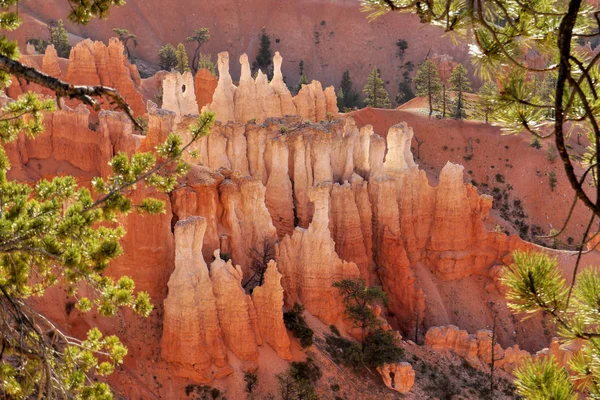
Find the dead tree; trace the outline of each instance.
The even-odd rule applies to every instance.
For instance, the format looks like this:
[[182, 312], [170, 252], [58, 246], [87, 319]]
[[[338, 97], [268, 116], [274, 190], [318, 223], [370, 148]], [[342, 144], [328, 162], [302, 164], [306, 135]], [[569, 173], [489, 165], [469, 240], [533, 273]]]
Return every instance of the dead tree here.
[[248, 256], [250, 260], [250, 269], [252, 274], [243, 286], [246, 291], [251, 292], [255, 287], [260, 286], [264, 283], [264, 276], [269, 261], [275, 259], [275, 243], [264, 236], [257, 248], [252, 248], [248, 250]]

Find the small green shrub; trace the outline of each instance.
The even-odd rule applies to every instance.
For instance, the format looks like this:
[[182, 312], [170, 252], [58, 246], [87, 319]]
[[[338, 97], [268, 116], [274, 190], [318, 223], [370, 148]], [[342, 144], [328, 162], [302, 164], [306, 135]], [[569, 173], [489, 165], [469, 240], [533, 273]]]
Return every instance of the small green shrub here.
[[367, 365], [375, 368], [385, 364], [398, 362], [404, 355], [404, 349], [398, 346], [398, 341], [392, 330], [377, 329], [367, 335], [364, 342], [364, 360]]
[[185, 388], [186, 397], [194, 394], [196, 395], [195, 399], [208, 400], [225, 400], [227, 399], [219, 389], [206, 385], [189, 384]]
[[555, 191], [554, 190], [557, 185], [557, 179], [555, 171], [551, 171], [548, 173], [548, 177], [549, 185], [551, 189], [551, 191]]
[[292, 362], [290, 368], [289, 373], [292, 378], [297, 382], [305, 381], [313, 383], [317, 381], [322, 377], [322, 373], [319, 366], [315, 362], [311, 357], [307, 357], [307, 360], [304, 362]]
[[556, 147], [552, 146], [550, 146], [547, 150], [546, 154], [546, 158], [552, 163], [555, 161], [558, 156], [557, 150]]
[[245, 373], [244, 378], [245, 383], [246, 381], [246, 391], [250, 394], [252, 394], [257, 385], [258, 381], [258, 378], [256, 374], [247, 372], [249, 373]]
[[361, 347], [359, 344], [338, 336], [328, 335], [326, 337], [326, 350], [331, 356], [335, 363], [341, 364], [354, 369], [358, 369], [364, 366], [363, 359], [363, 355]]
[[495, 177], [496, 181], [500, 183], [505, 183], [505, 177], [501, 174], [496, 174]]
[[300, 340], [301, 347], [305, 348], [311, 346], [313, 343], [313, 330], [308, 327], [303, 316], [304, 306], [297, 303], [295, 303], [291, 310], [283, 314], [285, 326]]
[[142, 129], [142, 131], [138, 133], [145, 136], [147, 135], [149, 123], [148, 118], [141, 116], [139, 116], [135, 118], [135, 119], [138, 124]]
[[333, 325], [329, 325], [331, 326], [329, 327], [331, 332], [335, 335], [339, 337], [341, 336], [341, 335], [338, 329], [335, 325], [331, 324]]
[[542, 146], [541, 142], [538, 137], [536, 137], [534, 136], [529, 146], [539, 150]]
[[286, 126], [280, 126], [280, 133], [285, 134], [288, 132], [288, 127]]

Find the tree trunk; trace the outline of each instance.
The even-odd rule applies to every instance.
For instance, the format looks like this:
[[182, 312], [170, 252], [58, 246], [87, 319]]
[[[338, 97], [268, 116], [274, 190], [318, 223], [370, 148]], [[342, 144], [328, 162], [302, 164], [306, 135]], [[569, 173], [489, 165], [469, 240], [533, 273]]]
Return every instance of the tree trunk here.
[[419, 309], [417, 306], [416, 315], [415, 333], [415, 338], [414, 343], [418, 345], [418, 340], [419, 322]]
[[443, 96], [442, 100], [443, 104], [442, 118], [445, 118], [446, 116], [446, 86], [444, 83], [442, 86], [443, 92]]
[[433, 116], [432, 115], [433, 108], [432, 101], [432, 94], [431, 89], [428, 94], [429, 106], [429, 117]]
[[194, 55], [192, 61], [192, 70], [194, 71], [194, 75], [198, 70], [199, 65], [199, 54], [200, 46], [199, 44], [195, 50]]

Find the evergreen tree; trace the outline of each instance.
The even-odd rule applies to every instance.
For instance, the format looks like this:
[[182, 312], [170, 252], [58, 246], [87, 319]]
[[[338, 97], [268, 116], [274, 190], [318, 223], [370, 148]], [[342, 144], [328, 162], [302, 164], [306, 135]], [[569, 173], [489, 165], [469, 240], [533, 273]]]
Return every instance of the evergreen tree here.
[[408, 48], [408, 43], [406, 40], [400, 39], [396, 42], [397, 48], [397, 55], [401, 60], [402, 62], [404, 59], [405, 53]]
[[338, 108], [345, 112], [352, 109], [360, 107], [360, 94], [354, 90], [353, 84], [350, 75], [349, 71], [348, 69], [344, 71], [343, 75], [338, 92]]
[[69, 38], [68, 33], [65, 28], [62, 19], [55, 23], [51, 23], [49, 26], [50, 39], [49, 42], [54, 45], [56, 51], [59, 57], [66, 58], [70, 57], [70, 51], [72, 47], [69, 42]]
[[183, 74], [184, 72], [188, 72], [191, 71], [189, 64], [187, 53], [186, 49], [183, 43], [179, 43], [176, 50], [176, 57], [177, 61], [176, 70]]
[[[398, 81], [398, 85], [396, 99], [396, 104], [399, 105], [404, 103], [415, 97], [411, 85], [411, 81], [410, 74], [414, 68], [414, 64], [410, 61], [404, 63], [398, 67], [398, 71], [402, 71], [401, 77]], [[398, 48], [396, 54], [400, 59], [401, 63], [404, 61], [405, 53], [408, 48], [408, 44], [407, 40], [399, 39], [396, 44]]]
[[344, 94], [342, 88], [340, 87], [337, 92], [336, 94], [337, 100], [337, 104], [338, 110], [345, 111], [344, 104]]
[[196, 42], [197, 45], [192, 59], [192, 70], [195, 74], [200, 67], [199, 65], [201, 53], [200, 52], [200, 48], [210, 37], [209, 28], [201, 28], [197, 30], [194, 30], [193, 34], [187, 37], [186, 40], [188, 42]]
[[[362, 354], [352, 353], [352, 359], [359, 357], [360, 364], [375, 368], [387, 363], [397, 362], [404, 356], [404, 350], [399, 346], [398, 339], [392, 331], [383, 329], [382, 322], [373, 310], [377, 302], [387, 304], [387, 295], [382, 288], [374, 286], [366, 286], [365, 281], [360, 279], [350, 279], [334, 282], [332, 286], [337, 289], [344, 302], [347, 318], [352, 322], [353, 326], [361, 329], [363, 341], [361, 348]], [[344, 346], [347, 350], [351, 350], [353, 346]], [[348, 354], [342, 357], [348, 360]], [[331, 344], [331, 338], [327, 338]]]
[[491, 81], [488, 81], [479, 89], [478, 94], [479, 95], [476, 106], [476, 114], [479, 118], [483, 118], [486, 124], [489, 122], [489, 118], [498, 107], [498, 95], [499, 97], [498, 89], [495, 83]]
[[461, 119], [466, 117], [466, 101], [464, 97], [464, 93], [470, 91], [471, 87], [470, 82], [467, 75], [467, 70], [462, 64], [458, 64], [453, 70], [450, 80], [452, 90], [456, 91], [455, 92], [456, 98], [456, 106], [454, 114], [454, 118]]
[[299, 82], [298, 83], [296, 87], [296, 93], [297, 93], [301, 90], [302, 86], [308, 84], [308, 79], [305, 73], [304, 72], [304, 62], [302, 59], [299, 64], [300, 76]]
[[137, 36], [126, 29], [117, 28], [113, 28], [113, 32], [117, 34], [119, 39], [123, 44], [129, 61], [132, 62], [134, 61], [128, 45], [130, 40], [131, 40], [135, 48], [137, 45]]
[[433, 106], [436, 96], [440, 93], [441, 87], [441, 83], [437, 73], [436, 65], [430, 60], [425, 60], [419, 67], [413, 80], [418, 96], [423, 96], [427, 97], [429, 106], [429, 116], [431, 117], [433, 110]]
[[172, 68], [176, 67], [178, 63], [177, 52], [174, 46], [169, 44], [162, 46], [159, 50], [159, 65], [161, 69], [170, 72]]
[[342, 296], [346, 309], [347, 316], [352, 322], [354, 326], [361, 329], [363, 338], [366, 337], [368, 329], [379, 327], [380, 322], [373, 310], [373, 306], [376, 301], [387, 303], [387, 295], [381, 288], [376, 286], [370, 287], [366, 286], [365, 281], [361, 279], [348, 279], [334, 282], [332, 286], [338, 289], [339, 294]]
[[557, 259], [540, 252], [524, 252], [518, 251], [513, 253], [514, 264], [504, 269], [500, 279], [507, 289], [506, 296], [509, 308], [514, 312], [522, 315], [533, 316], [540, 313], [551, 317], [560, 328], [560, 334], [565, 341], [579, 340], [581, 347], [569, 362], [569, 368], [574, 372], [573, 376], [552, 357], [524, 362], [515, 372], [517, 393], [527, 399], [564, 399], [575, 400], [579, 398], [574, 391], [576, 383], [580, 391], [586, 394], [586, 398], [598, 398], [600, 394], [600, 371], [597, 360], [600, 355], [597, 339], [600, 335], [598, 305], [600, 294], [600, 271], [595, 267], [589, 267], [579, 273], [575, 282], [568, 284], [563, 277], [563, 270], [558, 264]]
[[375, 66], [369, 75], [365, 86], [363, 92], [366, 96], [364, 103], [369, 106], [376, 108], [391, 108], [391, 103], [389, 99], [389, 95], [384, 85], [384, 81], [381, 79], [379, 69]]
[[216, 75], [216, 67], [215, 63], [212, 62], [212, 58], [210, 54], [206, 54], [200, 53], [198, 59], [198, 66], [197, 64], [198, 69], [202, 69], [203, 68], [207, 69], [214, 75]]
[[269, 36], [266, 31], [266, 27], [263, 27], [260, 36], [260, 45], [258, 53], [255, 61], [253, 66], [257, 69], [261, 70], [271, 79], [273, 75], [272, 66], [273, 65], [272, 60], [273, 56], [270, 45], [271, 45], [271, 41]]
[[435, 54], [430, 58], [436, 66], [439, 79], [441, 83], [441, 94], [438, 99], [441, 105], [442, 118], [445, 118], [450, 103], [449, 94], [451, 86], [450, 80], [453, 70], [457, 64], [452, 58], [452, 57], [446, 54]]
[[396, 103], [399, 105], [407, 102], [415, 97], [415, 95], [412, 89], [412, 85], [411, 81], [410, 74], [414, 68], [414, 64], [408, 60], [401, 68], [404, 70], [402, 74], [402, 78], [398, 84], [398, 92], [396, 98]]

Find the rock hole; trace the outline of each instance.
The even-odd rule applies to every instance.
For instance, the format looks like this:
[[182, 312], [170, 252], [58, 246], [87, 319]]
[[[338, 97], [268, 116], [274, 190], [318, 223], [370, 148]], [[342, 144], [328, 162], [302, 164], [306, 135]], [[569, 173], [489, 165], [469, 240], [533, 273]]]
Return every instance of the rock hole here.
[[395, 388], [395, 373], [390, 371], [389, 375], [391, 379], [391, 387], [394, 388]]
[[182, 89], [181, 87], [182, 91], [182, 93], [185, 93], [186, 89], [186, 85], [182, 85]]

